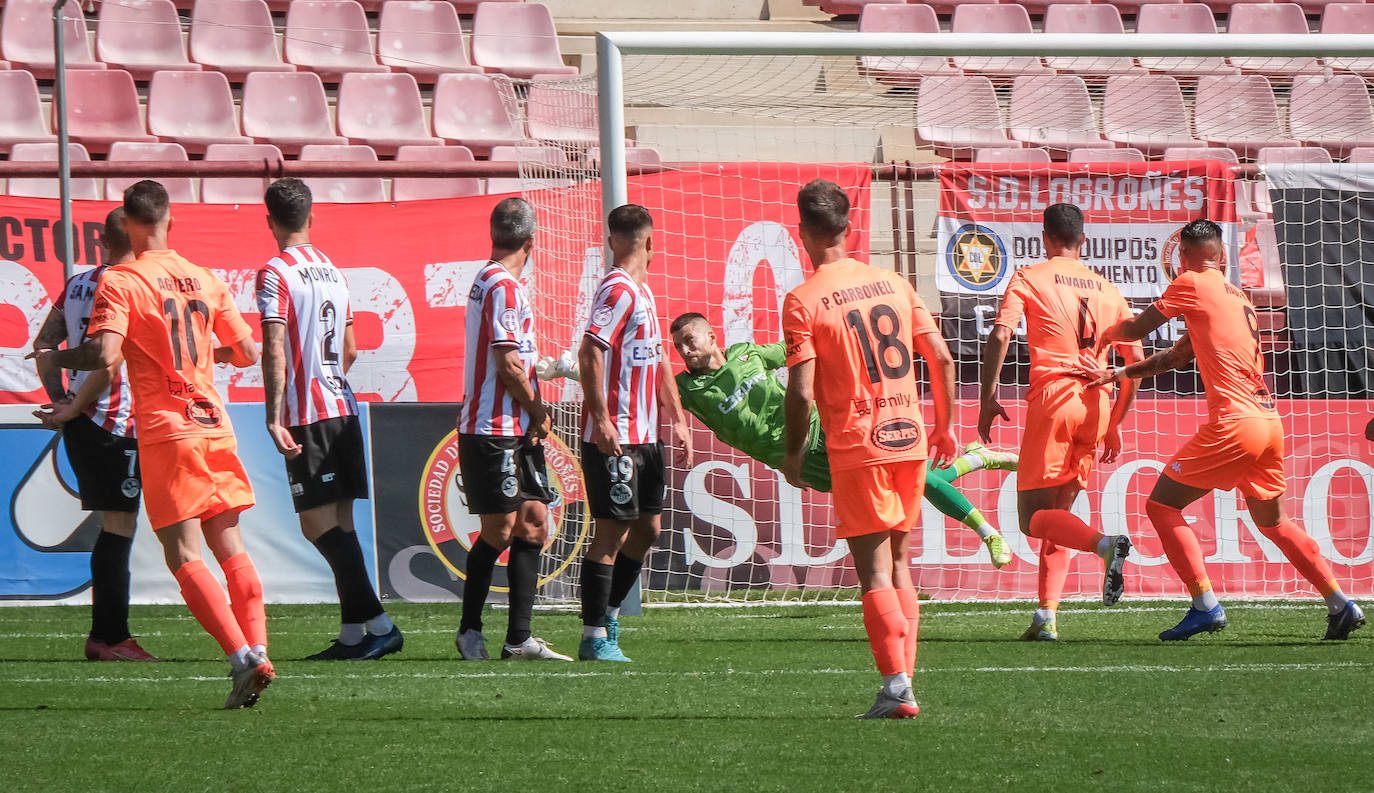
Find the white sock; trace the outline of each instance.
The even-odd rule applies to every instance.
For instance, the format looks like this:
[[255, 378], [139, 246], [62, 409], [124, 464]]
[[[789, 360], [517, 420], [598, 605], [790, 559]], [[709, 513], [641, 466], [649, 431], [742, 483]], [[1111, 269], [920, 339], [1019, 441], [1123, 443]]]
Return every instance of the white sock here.
[[1328, 607], [1329, 613], [1334, 614], [1339, 612], [1344, 609], [1349, 601], [1349, 598], [1343, 594], [1341, 590], [1337, 589], [1324, 598]]
[[1043, 625], [1054, 620], [1056, 610], [1044, 608], [1039, 608], [1034, 612], [1033, 619], [1033, 625]]
[[605, 627], [585, 626], [583, 628], [583, 638], [607, 638], [607, 632]]
[[1209, 611], [1219, 605], [1219, 601], [1213, 590], [1209, 589], [1191, 599], [1193, 608], [1202, 611]]
[[899, 697], [909, 689], [911, 688], [911, 680], [905, 672], [900, 672], [892, 675], [887, 675], [883, 677], [883, 687], [886, 692], [893, 696]]
[[613, 619], [618, 620], [619, 614], [620, 616], [621, 607], [618, 606], [614, 607], [607, 607], [607, 616]]
[[245, 644], [227, 656], [233, 670], [240, 671], [254, 665], [250, 660], [250, 650], [249, 645]]
[[357, 646], [363, 639], [366, 632], [364, 623], [345, 623], [341, 625], [338, 639], [339, 643], [348, 646]]
[[256, 644], [251, 646], [251, 651], [256, 655], [264, 659], [267, 659], [267, 651], [265, 645]]
[[388, 615], [384, 611], [383, 613], [366, 621], [365, 626], [367, 632], [373, 635], [385, 635], [389, 633], [393, 630], [394, 626]]

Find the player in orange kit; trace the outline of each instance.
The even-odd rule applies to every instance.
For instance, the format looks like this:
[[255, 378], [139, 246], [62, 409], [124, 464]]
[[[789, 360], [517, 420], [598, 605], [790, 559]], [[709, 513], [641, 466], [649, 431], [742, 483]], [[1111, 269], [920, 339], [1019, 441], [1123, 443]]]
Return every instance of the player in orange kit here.
[[[1116, 287], [1083, 265], [1078, 256], [1084, 239], [1082, 211], [1072, 204], [1054, 204], [1044, 211], [1043, 240], [1049, 260], [1018, 269], [1007, 287], [998, 317], [985, 345], [982, 371], [979, 434], [987, 444], [995, 417], [1009, 418], [996, 399], [997, 383], [1011, 338], [1023, 315], [1026, 319], [1031, 371], [1017, 485], [1019, 525], [1023, 533], [1041, 540], [1039, 567], [1039, 604], [1023, 640], [1057, 640], [1057, 610], [1067, 574], [1071, 549], [1096, 553], [1106, 564], [1102, 601], [1109, 606], [1118, 601], [1124, 592], [1123, 564], [1132, 546], [1127, 536], [1103, 536], [1069, 511], [1091, 471], [1098, 446], [1103, 446], [1102, 462], [1112, 462], [1121, 451], [1120, 424], [1136, 391], [1134, 382], [1126, 383], [1110, 408], [1107, 389], [1087, 389], [1080, 364], [1094, 360], [1105, 366], [1105, 348], [1100, 353], [1096, 331], [1130, 315], [1130, 309]], [[1143, 358], [1139, 344], [1120, 344], [1116, 348], [1129, 364]]]
[[1227, 624], [1225, 613], [1211, 587], [1198, 541], [1181, 511], [1215, 489], [1239, 489], [1260, 532], [1277, 545], [1302, 576], [1322, 593], [1329, 610], [1326, 639], [1343, 640], [1366, 621], [1360, 607], [1343, 594], [1316, 542], [1284, 513], [1284, 432], [1273, 397], [1265, 383], [1257, 316], [1244, 291], [1227, 281], [1222, 229], [1210, 220], [1197, 220], [1185, 226], [1180, 235], [1181, 273], [1150, 308], [1103, 331], [1099, 344], [1141, 339], [1173, 317], [1183, 317], [1188, 331], [1171, 349], [1134, 365], [1099, 373], [1091, 384], [1101, 385], [1125, 378], [1142, 378], [1180, 367], [1195, 359], [1206, 390], [1209, 419], [1166, 466], [1149, 497], [1145, 511], [1161, 540], [1170, 564], [1188, 587], [1193, 603], [1180, 623], [1158, 635], [1162, 641], [1185, 640], [1196, 633], [1221, 631]]
[[[145, 509], [189, 609], [203, 627], [216, 639], [230, 660], [232, 687], [225, 708], [251, 707], [275, 675], [266, 653], [266, 633], [261, 582], [240, 538], [237, 515], [255, 502], [247, 474], [237, 456], [234, 434], [214, 384], [214, 364], [221, 361], [241, 368], [256, 364], [258, 353], [250, 329], [236, 309], [226, 285], [208, 271], [189, 262], [170, 249], [168, 238], [172, 222], [167, 191], [159, 183], [144, 179], [124, 191], [124, 226], [137, 259], [107, 269], [96, 291], [86, 343], [74, 349], [40, 352], [65, 368], [92, 370], [127, 363], [139, 436]], [[201, 535], [220, 563], [228, 584], [229, 598], [201, 559]]]
[[950, 431], [954, 382], [953, 361], [935, 323], [912, 286], [904, 278], [850, 258], [845, 249], [850, 203], [842, 188], [819, 178], [803, 187], [798, 195], [799, 235], [816, 272], [784, 298], [783, 325], [789, 380], [784, 404], [785, 454], [780, 468], [790, 483], [800, 488], [814, 402], [826, 437], [838, 534], [850, 548], [862, 592], [863, 621], [883, 682], [874, 705], [862, 718], [914, 718], [919, 712], [910, 684], [915, 664], [919, 608], [909, 569], [909, 533], [920, 517], [928, 448], [912, 356], [919, 353], [929, 363], [936, 422], [929, 439], [937, 465], [954, 458], [954, 441]]

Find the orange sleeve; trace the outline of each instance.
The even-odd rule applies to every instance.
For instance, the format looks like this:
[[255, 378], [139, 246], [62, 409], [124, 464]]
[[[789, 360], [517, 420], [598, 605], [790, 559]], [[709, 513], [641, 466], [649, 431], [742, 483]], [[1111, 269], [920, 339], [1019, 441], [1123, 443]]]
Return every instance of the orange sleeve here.
[[786, 355], [786, 365], [791, 366], [814, 359], [816, 355], [813, 342], [812, 318], [803, 303], [794, 292], [789, 292], [784, 301], [782, 321]]
[[236, 344], [252, 335], [252, 331], [235, 305], [228, 289], [218, 278], [213, 278], [214, 305], [213, 332], [219, 346], [228, 346]]
[[994, 322], [995, 325], [1001, 325], [1013, 331], [1017, 328], [1024, 313], [1025, 303], [1030, 290], [1029, 282], [1025, 275], [1023, 270], [1018, 270], [1013, 276], [1006, 289], [998, 315]]
[[132, 293], [129, 282], [122, 274], [115, 271], [107, 271], [100, 280], [94, 296], [92, 309], [87, 328], [87, 336], [94, 336], [97, 332], [108, 331], [127, 337], [130, 315], [136, 299]]
[[1197, 292], [1194, 274], [1189, 272], [1180, 274], [1165, 290], [1163, 294], [1152, 304], [1167, 318], [1173, 318], [1182, 315], [1186, 310], [1197, 307]]

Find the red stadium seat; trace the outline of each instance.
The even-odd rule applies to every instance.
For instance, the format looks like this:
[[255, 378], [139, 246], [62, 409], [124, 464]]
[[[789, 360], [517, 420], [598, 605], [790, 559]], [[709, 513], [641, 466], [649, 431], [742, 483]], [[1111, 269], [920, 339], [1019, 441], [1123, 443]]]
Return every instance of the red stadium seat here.
[[[0, 53], [17, 67], [29, 70], [38, 79], [51, 79], [54, 74], [53, 28], [51, 15], [53, 3], [48, 0], [7, 0], [0, 18]], [[94, 59], [88, 40], [85, 18], [80, 6], [75, 0], [70, 0], [64, 8], [64, 63], [69, 70], [84, 69], [104, 70], [106, 66]]]
[[[1191, 34], [1195, 33], [1216, 34], [1217, 30], [1212, 10], [1207, 5], [1199, 3], [1151, 3], [1140, 6], [1136, 21], [1136, 33], [1176, 34]], [[1152, 72], [1164, 72], [1177, 76], [1212, 74], [1234, 74], [1238, 70], [1219, 57], [1173, 58], [1140, 57], [1139, 64]]]
[[353, 143], [369, 145], [381, 154], [393, 154], [398, 146], [441, 146], [444, 140], [431, 135], [415, 78], [408, 74], [353, 74], [344, 75], [338, 90], [338, 131]]
[[[381, 178], [329, 177], [304, 178], [316, 203], [362, 203], [383, 202], [387, 200], [385, 185]], [[377, 155], [370, 147], [359, 145], [306, 145], [301, 148], [300, 161], [377, 162]]]
[[[263, 202], [263, 197], [270, 180], [266, 178], [205, 178], [201, 180], [202, 203], [247, 204], [258, 204]], [[206, 148], [205, 161], [248, 161], [252, 160], [278, 162], [284, 159], [279, 148], [269, 144], [212, 144]]]
[[1374, 113], [1366, 84], [1362, 78], [1347, 73], [1328, 77], [1309, 77], [1297, 78], [1293, 81], [1289, 102], [1289, 126], [1294, 138], [1311, 145], [1322, 146], [1336, 156], [1345, 156], [1353, 147], [1374, 146]]
[[[481, 179], [473, 178], [397, 177], [392, 180], [393, 201], [401, 201], [435, 199], [479, 195], [484, 193]], [[474, 160], [472, 152], [464, 146], [447, 146], [440, 148], [424, 146], [400, 146], [396, 153], [396, 162], [425, 161], [470, 162]]]
[[128, 72], [121, 70], [84, 70], [70, 72], [67, 76], [68, 104], [68, 132], [71, 140], [82, 143], [92, 153], [103, 153], [116, 141], [139, 142], [157, 142], [157, 137], [147, 134], [134, 80]]
[[481, 73], [483, 69], [470, 63], [467, 44], [455, 7], [448, 2], [390, 0], [382, 5], [378, 34], [378, 51], [381, 63], [395, 70], [409, 72], [422, 84], [432, 84], [439, 74], [451, 72], [468, 73]]
[[[955, 7], [951, 27], [953, 33], [1032, 33], [1033, 29], [1029, 15], [1023, 6], [1012, 4], [966, 4]], [[1039, 74], [1048, 71], [1037, 57], [1024, 56], [1006, 57], [960, 56], [953, 58], [955, 66], [965, 71], [997, 75]]]
[[[187, 152], [181, 145], [174, 143], [139, 143], [117, 142], [110, 146], [107, 161], [167, 162], [184, 162], [188, 160]], [[166, 188], [172, 203], [196, 203], [194, 186], [190, 177], [171, 177], [159, 176], [154, 178]], [[125, 188], [139, 181], [141, 177], [124, 177], [120, 178], [107, 178], [105, 182], [105, 199], [121, 201]]]
[[[57, 198], [61, 195], [58, 177], [42, 178], [8, 178], [7, 193], [14, 196]], [[59, 158], [58, 143], [16, 143], [10, 149], [9, 160], [13, 162], [56, 162]], [[102, 197], [94, 178], [73, 178], [70, 182], [70, 197], [77, 200], [98, 200]], [[89, 161], [90, 157], [85, 147], [78, 143], [68, 143], [69, 162]]]
[[0, 71], [0, 151], [7, 151], [13, 144], [24, 143], [56, 142], [55, 136], [49, 132], [44, 120], [40, 97], [36, 81], [30, 72], [21, 71]]
[[180, 18], [172, 0], [121, 0], [100, 3], [97, 30], [97, 57], [110, 66], [126, 70], [138, 80], [147, 80], [158, 70], [181, 70], [198, 71], [203, 67], [188, 60], [181, 32]]
[[1011, 149], [1007, 148], [993, 148], [989, 149], [975, 149], [972, 162], [983, 163], [1048, 163], [1052, 161], [1047, 149], [1033, 148]]
[[1162, 159], [1168, 161], [1175, 160], [1179, 161], [1198, 160], [1216, 160], [1231, 164], [1239, 164], [1239, 158], [1233, 150], [1223, 147], [1212, 147], [1194, 146], [1192, 147], [1169, 147], [1164, 150]]
[[1075, 149], [1069, 152], [1068, 161], [1077, 163], [1090, 162], [1142, 162], [1146, 159], [1144, 154], [1141, 150], [1130, 147], [1108, 149], [1092, 148]]
[[1170, 147], [1203, 145], [1192, 134], [1180, 86], [1174, 78], [1166, 75], [1126, 76], [1112, 76], [1107, 81], [1102, 114], [1103, 131], [1107, 139], [1154, 155]]
[[513, 145], [525, 139], [520, 125], [518, 102], [513, 85], [503, 76], [456, 74], [444, 74], [439, 77], [435, 85], [432, 111], [434, 131], [436, 135], [466, 146], [478, 155], [485, 155], [493, 146]]
[[[1227, 20], [1227, 34], [1240, 34], [1309, 35], [1306, 17], [1301, 6], [1296, 3], [1241, 3], [1231, 7]], [[1323, 71], [1316, 59], [1308, 57], [1232, 57], [1229, 62], [1246, 73], [1256, 73], [1274, 76], [1287, 76], [1303, 74], [1319, 74]]]
[[[1044, 33], [1121, 34], [1125, 31], [1120, 12], [1112, 5], [1065, 4], [1059, 1], [1047, 7], [1044, 18]], [[1144, 69], [1136, 65], [1132, 57], [1069, 57], [1046, 57], [1046, 63], [1050, 68], [1063, 72], [1075, 72], [1092, 75], [1144, 73]]]
[[538, 3], [479, 3], [472, 31], [472, 61], [490, 71], [499, 71], [513, 77], [527, 79], [539, 75], [574, 75], [579, 69], [563, 64], [553, 20], [546, 6]]
[[598, 141], [598, 125], [597, 96], [582, 86], [571, 86], [567, 80], [542, 81], [536, 80], [529, 87], [525, 104], [528, 134], [531, 139], [579, 147], [595, 145]]
[[[561, 149], [551, 146], [496, 146], [491, 149], [490, 161], [545, 164], [553, 170], [566, 165], [568, 161], [566, 155]], [[575, 181], [571, 179], [532, 173], [528, 178], [491, 178], [487, 180], [487, 193], [491, 194], [540, 189], [551, 189], [571, 186]], [[531, 171], [540, 170], [532, 167]]]
[[1267, 146], [1295, 146], [1299, 144], [1284, 131], [1279, 120], [1277, 104], [1268, 80], [1260, 75], [1203, 77], [1199, 79], [1194, 106], [1194, 125], [1198, 139], [1230, 147], [1243, 157], [1253, 157], [1260, 148]]
[[287, 12], [284, 47], [286, 61], [319, 74], [327, 82], [337, 82], [342, 74], [352, 72], [389, 72], [390, 68], [377, 62], [373, 49], [372, 38], [363, 7], [354, 0], [293, 0]]
[[232, 80], [240, 82], [251, 72], [296, 71], [296, 66], [283, 62], [278, 48], [270, 9], [263, 0], [197, 0], [193, 9], [189, 40], [191, 59], [207, 67], [224, 73]]
[[1082, 78], [1074, 75], [1051, 75], [1020, 75], [1014, 79], [1011, 93], [1009, 126], [1011, 137], [1030, 146], [1044, 147], [1062, 158], [1071, 150], [1086, 148], [1115, 148], [1115, 143], [1103, 139], [1098, 132], [1088, 88]]
[[[935, 56], [859, 56], [859, 68], [864, 75], [886, 85], [913, 86], [925, 75], [956, 75], [960, 73], [947, 58]], [[857, 29], [862, 32], [940, 33], [939, 22], [932, 7], [924, 4], [906, 4], [889, 2], [868, 5], [862, 10]]]
[[189, 152], [202, 153], [210, 143], [251, 143], [252, 139], [240, 133], [228, 80], [224, 74], [215, 72], [160, 71], [153, 75], [149, 90], [147, 109], [149, 132], [161, 138], [178, 142]]
[[[1374, 34], [1374, 4], [1354, 3], [1332, 3], [1322, 10], [1320, 30], [1322, 34], [1333, 33]], [[1374, 78], [1374, 58], [1329, 58], [1325, 60], [1327, 66], [1339, 71], [1348, 71]]]
[[983, 75], [943, 76], [926, 77], [921, 83], [916, 110], [916, 138], [918, 143], [933, 145], [940, 156], [969, 160], [976, 148], [1021, 148], [1021, 143], [1010, 139], [1003, 125], [995, 90], [990, 79]]
[[244, 83], [242, 106], [242, 121], [244, 133], [259, 142], [273, 143], [289, 154], [308, 144], [344, 144], [348, 140], [335, 134], [330, 118], [325, 91], [320, 76], [310, 72], [284, 73], [250, 73]]

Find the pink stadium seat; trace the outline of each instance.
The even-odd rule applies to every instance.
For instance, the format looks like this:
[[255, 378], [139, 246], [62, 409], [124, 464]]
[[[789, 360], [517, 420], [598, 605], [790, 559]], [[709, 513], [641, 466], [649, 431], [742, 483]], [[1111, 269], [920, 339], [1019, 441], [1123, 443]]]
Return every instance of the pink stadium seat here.
[[[1211, 8], [1201, 3], [1150, 3], [1140, 6], [1136, 20], [1136, 33], [1175, 34], [1218, 33]], [[1141, 66], [1153, 72], [1164, 72], [1178, 76], [1209, 74], [1232, 74], [1237, 71], [1235, 67], [1229, 65], [1221, 57], [1193, 58], [1161, 58], [1141, 57], [1139, 61]]]
[[[1227, 20], [1227, 34], [1240, 34], [1309, 35], [1306, 17], [1301, 6], [1296, 3], [1241, 3], [1231, 7]], [[1308, 57], [1231, 57], [1230, 62], [1244, 72], [1283, 76], [1303, 74], [1319, 74], [1323, 71], [1316, 59]]]
[[[859, 56], [860, 71], [866, 76], [886, 85], [915, 86], [924, 75], [956, 75], [960, 73], [945, 57], [897, 56]], [[863, 9], [858, 22], [858, 31], [863, 32], [940, 33], [939, 22], [932, 7], [924, 4], [908, 4], [888, 2], [868, 5]]]
[[[646, 146], [626, 146], [624, 155], [626, 164], [657, 164], [661, 163], [660, 153], [656, 149]], [[592, 163], [600, 163], [600, 147], [590, 147], [586, 153], [586, 159]]]
[[[435, 199], [479, 195], [483, 193], [481, 179], [471, 178], [397, 177], [392, 180], [393, 201], [401, 201]], [[421, 161], [459, 161], [470, 162], [474, 160], [472, 152], [464, 146], [449, 146], [438, 148], [423, 146], [400, 146], [396, 153], [396, 162]]]
[[391, 68], [379, 64], [374, 54], [371, 35], [363, 7], [354, 0], [293, 0], [287, 12], [284, 48], [286, 61], [316, 72], [328, 82], [337, 82], [344, 72], [389, 72]]
[[[186, 151], [181, 145], [174, 143], [137, 143], [117, 142], [110, 146], [107, 161], [167, 162], [188, 160]], [[160, 177], [155, 177], [167, 190], [172, 203], [196, 203], [196, 198], [192, 180], [187, 177]], [[139, 177], [107, 178], [105, 182], [105, 200], [121, 200], [124, 189], [140, 180], [140, 176]]]
[[466, 146], [478, 155], [485, 155], [494, 145], [513, 145], [524, 139], [524, 132], [520, 126], [518, 102], [513, 85], [503, 76], [456, 74], [444, 74], [439, 77], [435, 85], [432, 111], [434, 131], [436, 135]]
[[823, 12], [836, 16], [847, 15], [858, 15], [863, 13], [869, 5], [890, 2], [890, 0], [822, 0], [818, 5]]
[[242, 121], [244, 133], [259, 142], [273, 143], [289, 153], [294, 153], [304, 144], [342, 144], [347, 142], [345, 138], [334, 134], [323, 84], [319, 76], [310, 72], [285, 73], [284, 72], [250, 73], [244, 83], [242, 106]]
[[[953, 33], [1032, 33], [1033, 29], [1029, 15], [1023, 6], [1012, 4], [968, 4], [955, 7], [951, 25]], [[1004, 57], [960, 56], [953, 59], [955, 66], [963, 70], [998, 75], [1038, 74], [1048, 71], [1039, 58], [1026, 56]]]
[[[56, 177], [46, 178], [8, 178], [7, 191], [9, 195], [35, 197], [58, 198], [60, 193], [59, 181]], [[57, 162], [59, 153], [58, 144], [54, 143], [15, 143], [10, 150], [9, 160], [15, 162]], [[70, 195], [74, 200], [99, 200], [101, 196], [95, 178], [73, 178], [70, 183]], [[69, 161], [89, 161], [90, 157], [85, 147], [78, 143], [68, 143]]]
[[122, 0], [100, 3], [97, 30], [97, 57], [110, 66], [128, 71], [138, 80], [146, 80], [159, 70], [185, 70], [198, 71], [203, 67], [188, 60], [177, 9], [171, 0]]
[[68, 101], [68, 131], [71, 140], [82, 143], [90, 152], [103, 153], [116, 141], [141, 142], [157, 142], [157, 137], [147, 134], [134, 80], [128, 72], [121, 70], [84, 70], [68, 72], [67, 77]]
[[410, 74], [365, 74], [351, 73], [343, 76], [338, 93], [338, 130], [353, 143], [369, 145], [381, 154], [393, 154], [398, 146], [441, 146], [444, 141], [430, 134], [416, 79]]
[[0, 71], [0, 151], [7, 151], [13, 144], [24, 143], [55, 142], [55, 136], [48, 132], [44, 119], [37, 84], [31, 72], [21, 71]]
[[[1327, 5], [1322, 11], [1320, 30], [1321, 34], [1332, 33], [1374, 34], [1374, 4], [1356, 3], [1335, 3]], [[1374, 58], [1325, 58], [1326, 65], [1338, 71], [1348, 71], [1367, 76], [1374, 77]]]
[[[958, 6], [962, 5], [985, 4], [996, 4], [1002, 0], [927, 0], [927, 3], [935, 9], [936, 13], [942, 16], [946, 16], [951, 15]], [[890, 3], [896, 0], [889, 0]]]
[[537, 80], [529, 86], [525, 104], [528, 134], [531, 139], [580, 147], [593, 146], [598, 140], [598, 122], [597, 99], [594, 93], [569, 86], [567, 81], [542, 82]]
[[210, 143], [251, 143], [252, 139], [240, 133], [228, 80], [224, 74], [216, 72], [161, 71], [154, 74], [150, 83], [147, 109], [149, 132], [161, 138], [178, 142], [189, 152], [202, 153]]
[[1207, 160], [1215, 159], [1230, 164], [1239, 164], [1239, 158], [1233, 150], [1223, 147], [1202, 147], [1170, 147], [1165, 149], [1161, 159], [1168, 161]]
[[[201, 180], [202, 203], [260, 204], [269, 182], [267, 178], [206, 178]], [[206, 148], [205, 161], [247, 161], [251, 160], [279, 162], [284, 159], [280, 150], [275, 146], [268, 144], [211, 144]]]
[[1280, 123], [1275, 98], [1268, 80], [1260, 75], [1203, 77], [1199, 79], [1194, 106], [1194, 125], [1198, 139], [1230, 147], [1243, 157], [1253, 157], [1260, 148], [1267, 146], [1295, 146], [1299, 144], [1284, 131]]
[[1374, 147], [1367, 146], [1365, 147], [1356, 147], [1350, 150], [1347, 161], [1351, 163], [1364, 163], [1362, 164], [1374, 163]]
[[1115, 148], [1115, 143], [1103, 139], [1098, 132], [1091, 101], [1085, 81], [1077, 75], [1020, 75], [1014, 79], [1011, 93], [1009, 126], [1011, 137], [1027, 145], [1045, 147], [1061, 158], [1071, 150], [1086, 148]]
[[1092, 0], [1023, 0], [1019, 4], [1026, 8], [1029, 13], [1033, 16], [1041, 16], [1045, 15], [1051, 5], [1088, 5], [1092, 3]]
[[553, 20], [546, 6], [538, 3], [479, 3], [472, 31], [472, 61], [490, 71], [499, 71], [513, 77], [526, 79], [538, 75], [574, 75], [579, 69], [563, 64]]
[[[1256, 156], [1256, 162], [1261, 166], [1276, 164], [1331, 164], [1332, 158], [1325, 149], [1316, 147], [1275, 146], [1260, 149]], [[1270, 216], [1273, 212], [1273, 203], [1267, 188], [1267, 180], [1261, 178], [1253, 183], [1252, 203], [1255, 211], [1265, 216]]]
[[[0, 18], [0, 50], [5, 58], [17, 67], [27, 69], [39, 79], [52, 79], [54, 72], [54, 60], [53, 31], [51, 15], [53, 3], [48, 0], [7, 0]], [[95, 60], [89, 44], [84, 14], [76, 0], [69, 0], [64, 9], [64, 61], [67, 69], [106, 69], [105, 65]]]
[[[1119, 10], [1113, 5], [1068, 4], [1058, 2], [1048, 6], [1045, 12], [1043, 25], [1045, 33], [1121, 34], [1126, 31]], [[1095, 75], [1145, 73], [1130, 57], [1060, 57], [1046, 57], [1046, 63], [1050, 68], [1063, 72], [1076, 72]]]
[[1038, 148], [1024, 148], [1020, 149], [998, 148], [990, 149], [975, 149], [972, 162], [981, 163], [1048, 163], [1052, 161], [1048, 150]]
[[1001, 114], [993, 84], [988, 77], [980, 75], [926, 77], [921, 83], [916, 110], [916, 138], [918, 143], [933, 145], [940, 156], [962, 159], [970, 158], [975, 148], [1021, 148], [1021, 142], [1009, 139], [1002, 123]]
[[1144, 153], [1138, 149], [1129, 147], [1105, 149], [1086, 148], [1073, 150], [1069, 153], [1068, 161], [1077, 163], [1088, 162], [1142, 162], [1146, 159]]
[[439, 74], [450, 72], [481, 73], [483, 68], [470, 64], [467, 42], [462, 31], [457, 11], [451, 3], [430, 1], [390, 0], [382, 4], [378, 35], [378, 51], [381, 62], [394, 70], [409, 72], [422, 84], [432, 84]]
[[1294, 79], [1289, 101], [1289, 126], [1294, 138], [1311, 145], [1321, 146], [1337, 156], [1345, 156], [1353, 147], [1374, 146], [1374, 113], [1366, 84], [1362, 78], [1347, 73], [1327, 77], [1303, 77]]
[[1170, 147], [1203, 145], [1192, 136], [1180, 86], [1174, 78], [1167, 75], [1123, 76], [1111, 76], [1107, 82], [1103, 105], [1102, 121], [1105, 138], [1124, 145], [1136, 148], [1150, 154], [1157, 154]]
[[[385, 186], [381, 178], [330, 177], [326, 178], [316, 177], [304, 179], [317, 203], [360, 203], [383, 202], [387, 200]], [[306, 145], [301, 148], [300, 161], [377, 162], [377, 155], [370, 147], [359, 145]]]
[[[490, 161], [544, 164], [553, 169], [566, 165], [568, 161], [566, 155], [561, 149], [551, 146], [496, 146], [491, 149]], [[575, 180], [544, 175], [539, 173], [537, 167], [532, 169], [533, 173], [528, 178], [491, 178], [487, 180], [487, 193], [491, 194], [541, 189], [552, 189], [572, 186]]]
[[283, 61], [278, 49], [270, 8], [263, 0], [197, 0], [193, 9], [189, 40], [191, 58], [198, 63], [224, 73], [237, 83], [251, 71], [295, 71], [296, 67]]

